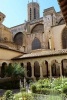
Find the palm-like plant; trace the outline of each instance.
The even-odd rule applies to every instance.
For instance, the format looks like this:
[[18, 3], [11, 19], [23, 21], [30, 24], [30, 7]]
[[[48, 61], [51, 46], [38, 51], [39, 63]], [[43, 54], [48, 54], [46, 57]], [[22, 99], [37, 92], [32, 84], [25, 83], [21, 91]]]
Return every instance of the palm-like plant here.
[[25, 76], [25, 71], [24, 67], [21, 67], [21, 65], [16, 63], [15, 64], [11, 65], [13, 64], [9, 64], [6, 70], [6, 76], [13, 77], [20, 77], [18, 76], [23, 77]]
[[19, 77], [24, 77], [25, 75], [25, 71], [24, 67], [21, 67], [21, 65], [16, 63], [13, 65], [13, 71], [12, 75], [16, 77], [21, 76]]

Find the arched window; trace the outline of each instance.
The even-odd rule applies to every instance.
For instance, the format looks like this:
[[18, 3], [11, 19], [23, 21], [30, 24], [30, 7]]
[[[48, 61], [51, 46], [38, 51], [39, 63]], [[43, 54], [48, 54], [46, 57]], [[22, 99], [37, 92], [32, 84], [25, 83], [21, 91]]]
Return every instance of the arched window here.
[[31, 7], [30, 9], [30, 21], [31, 19]]
[[32, 28], [31, 33], [44, 33], [44, 25], [39, 23], [40, 24], [37, 24]]
[[34, 19], [36, 19], [36, 8], [34, 8]]
[[18, 32], [14, 37], [14, 40], [15, 44], [22, 46], [23, 40], [23, 33], [22, 32]]
[[41, 48], [41, 44], [38, 38], [35, 38], [32, 43], [32, 50], [39, 49]]
[[67, 28], [64, 28], [62, 35], [62, 43], [63, 49], [66, 49], [67, 47]]
[[5, 75], [7, 64], [8, 63], [4, 62], [2, 63], [1, 72], [1, 76], [2, 78], [6, 76]]

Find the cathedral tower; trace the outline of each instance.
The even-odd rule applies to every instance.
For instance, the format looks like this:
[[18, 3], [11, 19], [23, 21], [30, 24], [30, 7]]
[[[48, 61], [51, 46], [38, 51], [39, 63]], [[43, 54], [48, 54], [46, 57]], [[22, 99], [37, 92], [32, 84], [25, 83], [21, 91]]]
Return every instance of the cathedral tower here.
[[28, 21], [31, 21], [35, 19], [38, 19], [40, 16], [39, 4], [36, 2], [35, 2], [32, 0], [32, 2], [28, 3]]

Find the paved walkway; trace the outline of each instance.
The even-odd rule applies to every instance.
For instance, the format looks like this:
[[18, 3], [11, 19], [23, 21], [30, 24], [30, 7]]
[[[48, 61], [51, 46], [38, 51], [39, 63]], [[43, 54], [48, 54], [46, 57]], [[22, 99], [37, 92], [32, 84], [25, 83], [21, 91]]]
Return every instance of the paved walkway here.
[[[0, 96], [4, 96], [2, 95], [4, 94], [6, 90], [2, 89], [0, 89]], [[13, 91], [13, 93], [17, 93], [21, 91], [19, 89], [15, 89], [11, 91]]]

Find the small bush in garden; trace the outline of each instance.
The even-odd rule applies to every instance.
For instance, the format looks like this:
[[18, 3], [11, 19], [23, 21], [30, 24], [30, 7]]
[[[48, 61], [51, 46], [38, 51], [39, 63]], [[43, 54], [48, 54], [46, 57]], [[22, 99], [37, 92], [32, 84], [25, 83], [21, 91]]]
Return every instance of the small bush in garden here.
[[50, 89], [50, 94], [53, 95], [58, 95], [59, 93], [59, 96], [62, 92], [58, 90], [52, 89]]
[[22, 92], [22, 96], [23, 100], [33, 100], [33, 98], [32, 94], [24, 92], [23, 94]]
[[7, 90], [4, 94], [3, 96], [3, 100], [13, 100], [13, 94], [11, 90]]
[[25, 92], [26, 90], [27, 89], [22, 87], [20, 90], [21, 92]]
[[67, 96], [67, 85], [63, 86], [63, 94], [64, 92]]
[[[16, 93], [18, 94], [14, 94], [14, 100], [18, 100], [22, 100], [22, 94], [23, 93]], [[20, 98], [21, 98], [21, 99], [20, 99]]]
[[37, 86], [33, 85], [31, 87], [33, 93], [36, 93], [36, 87]]
[[38, 88], [36, 92], [36, 93], [41, 94], [49, 95], [50, 93], [50, 89], [46, 88], [40, 88], [42, 89]]

